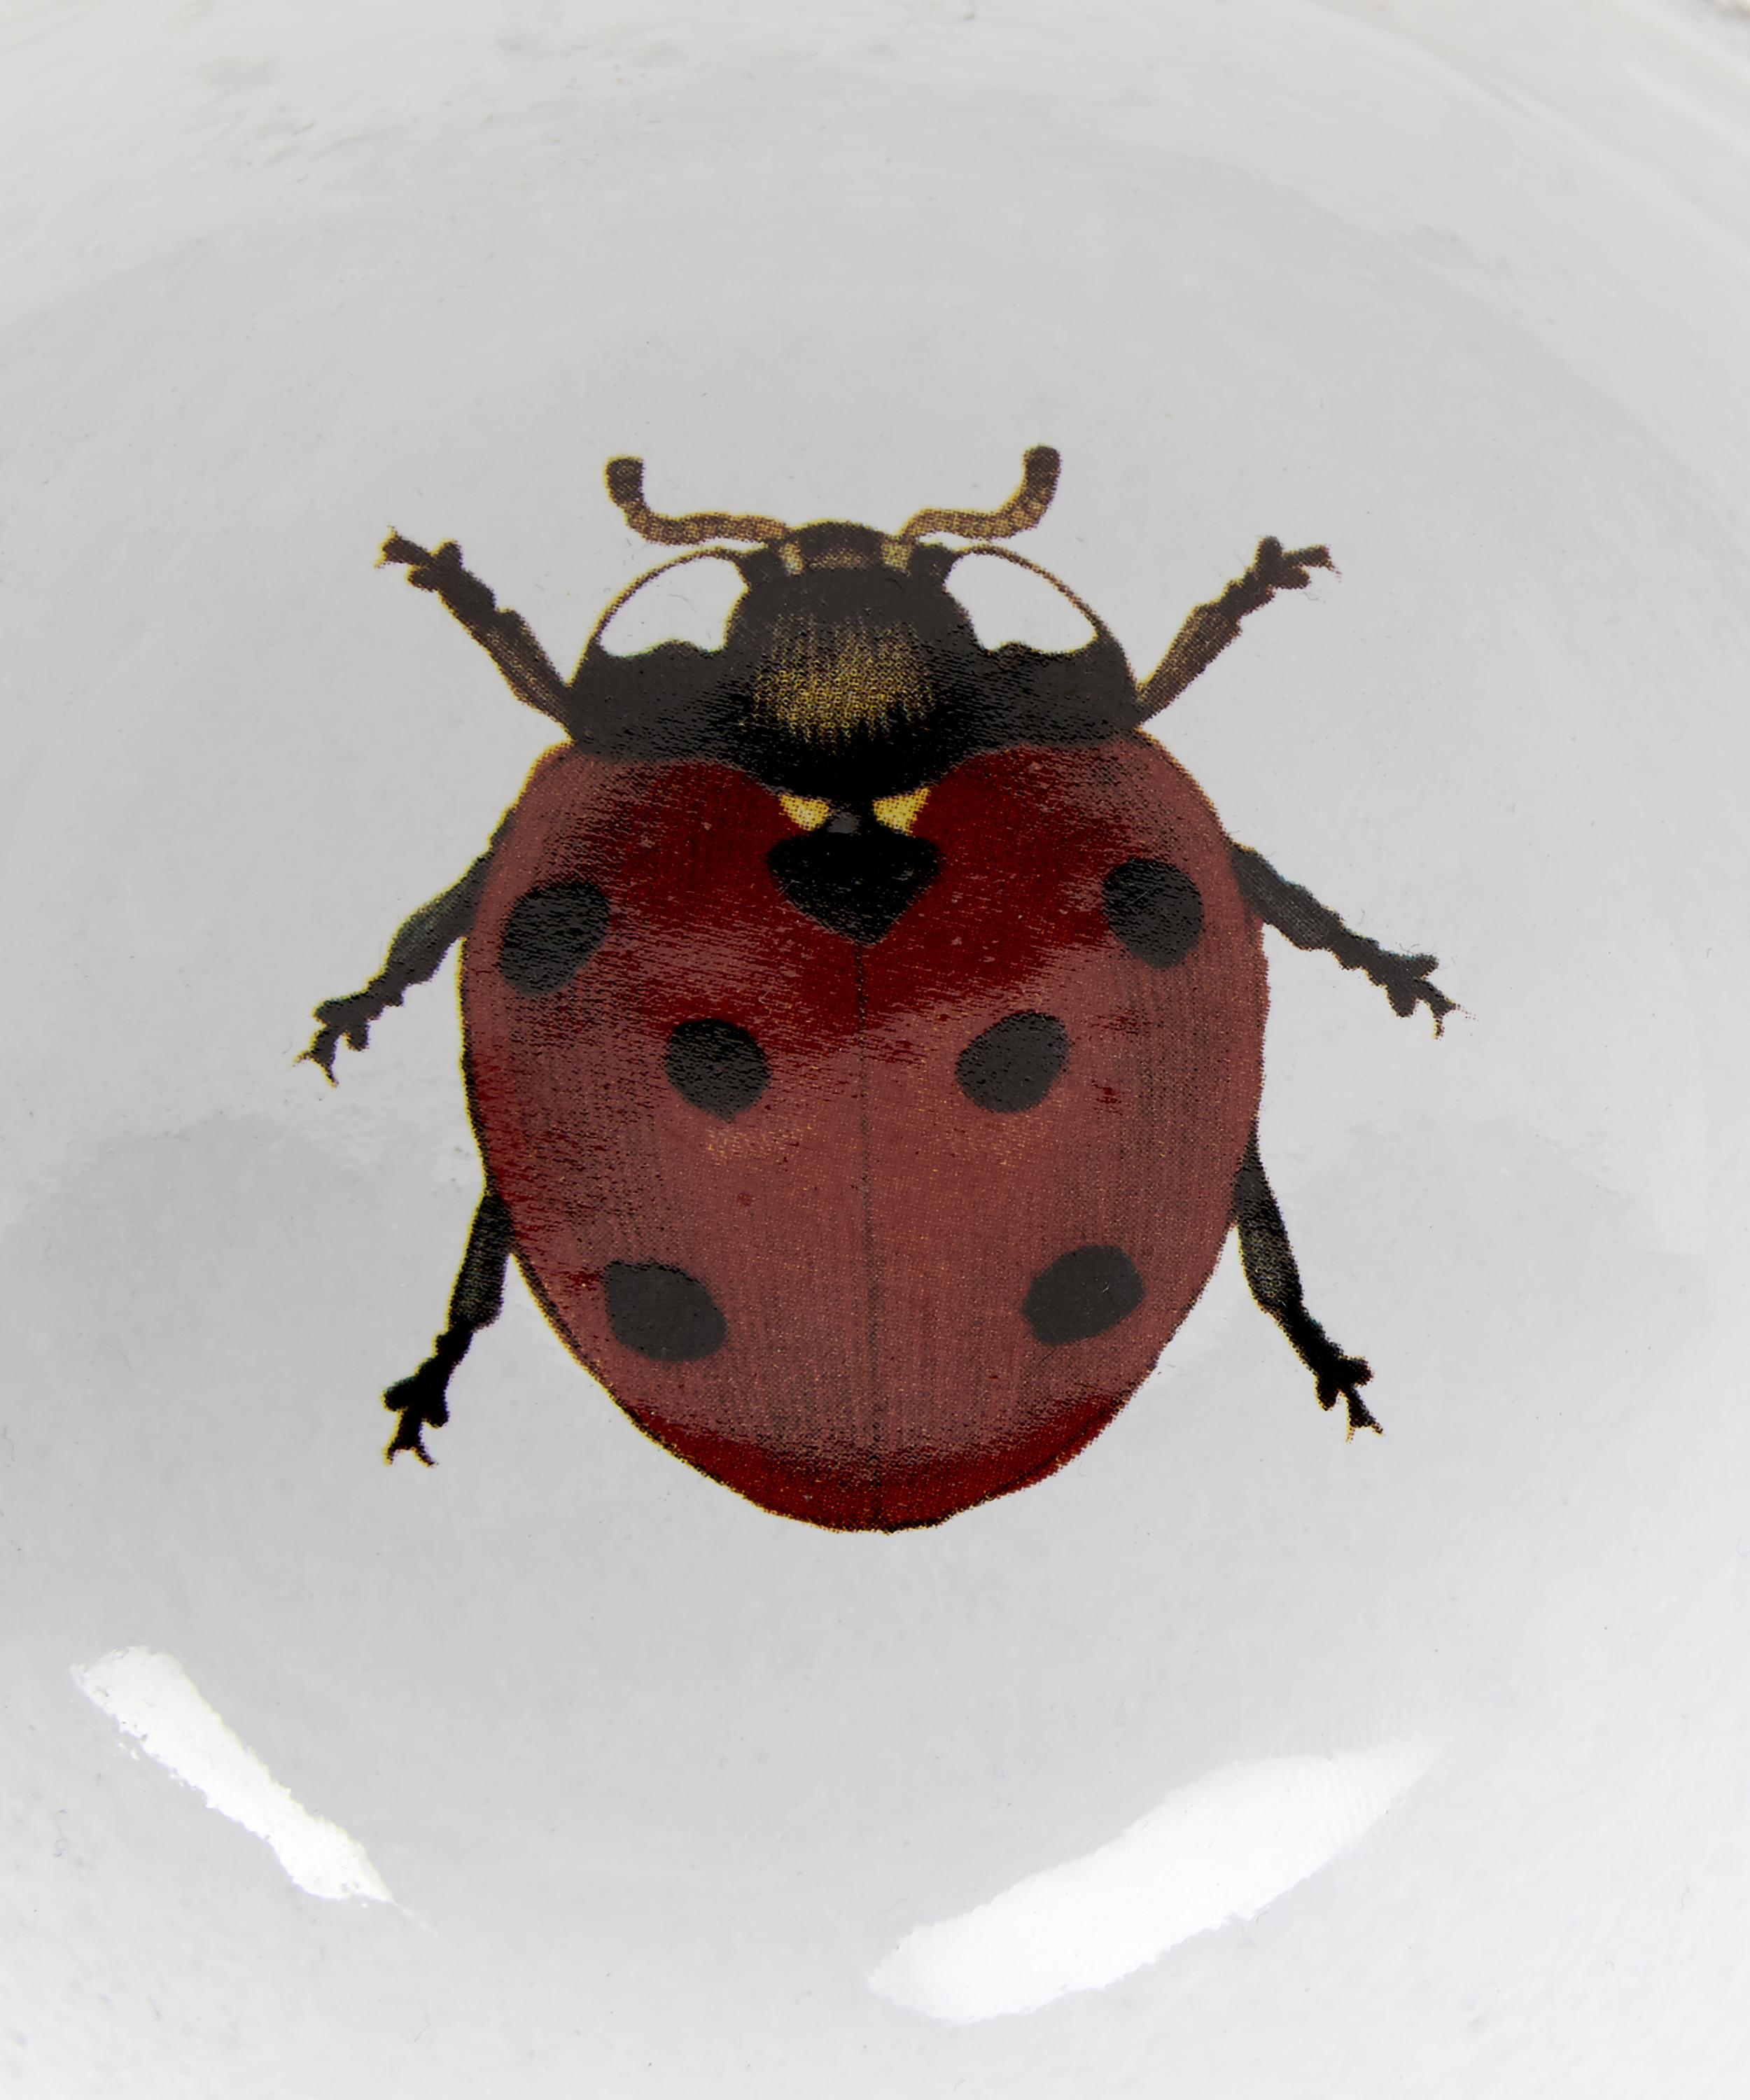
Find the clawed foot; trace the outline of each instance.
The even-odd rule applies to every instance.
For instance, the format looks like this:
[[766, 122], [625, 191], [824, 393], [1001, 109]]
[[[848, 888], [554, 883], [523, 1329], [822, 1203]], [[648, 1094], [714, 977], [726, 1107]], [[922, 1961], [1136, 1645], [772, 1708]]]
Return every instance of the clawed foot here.
[[1317, 545], [1286, 551], [1273, 536], [1262, 539], [1245, 580], [1261, 593], [1260, 604], [1278, 590], [1305, 589], [1311, 580], [1310, 571], [1315, 568], [1334, 571], [1335, 565], [1327, 547]]
[[441, 544], [435, 551], [428, 550], [395, 532], [384, 542], [378, 565], [397, 563], [408, 566], [408, 582], [413, 587], [435, 593], [451, 612], [475, 635], [483, 635], [493, 625], [497, 612], [496, 596], [490, 588], [465, 569], [460, 545], [452, 540]]
[[1430, 973], [1438, 966], [1438, 958], [1429, 954], [1410, 956], [1386, 955], [1382, 967], [1369, 973], [1386, 992], [1394, 1012], [1400, 1017], [1408, 1017], [1420, 1004], [1426, 1006], [1432, 1015], [1436, 1035], [1443, 1034], [1445, 1015], [1457, 1009], [1457, 1004], [1429, 981]]
[[1357, 1429], [1370, 1429], [1382, 1435], [1382, 1427], [1372, 1415], [1359, 1393], [1359, 1388], [1370, 1381], [1373, 1374], [1368, 1362], [1333, 1352], [1329, 1365], [1316, 1372], [1319, 1405], [1326, 1411], [1332, 1410], [1339, 1397], [1345, 1402], [1347, 1416], [1346, 1441], [1351, 1440]]
[[446, 1392], [453, 1361], [447, 1361], [441, 1338], [438, 1352], [409, 1377], [386, 1390], [382, 1398], [386, 1407], [400, 1416], [395, 1433], [385, 1451], [385, 1461], [391, 1463], [399, 1452], [410, 1451], [428, 1468], [435, 1463], [423, 1445], [422, 1436], [425, 1427], [442, 1427], [449, 1419]]
[[308, 1048], [295, 1061], [312, 1061], [320, 1069], [331, 1085], [336, 1084], [334, 1065], [342, 1042], [357, 1052], [368, 1045], [370, 1024], [382, 1012], [382, 1004], [361, 993], [325, 1002], [313, 1010], [320, 1026]]
[[1229, 584], [1213, 609], [1228, 621], [1227, 641], [1237, 633], [1239, 620], [1268, 604], [1278, 591], [1306, 589], [1315, 567], [1334, 571], [1335, 565], [1326, 546], [1319, 545], [1288, 550], [1272, 536], [1260, 540], [1252, 563], [1243, 576]]

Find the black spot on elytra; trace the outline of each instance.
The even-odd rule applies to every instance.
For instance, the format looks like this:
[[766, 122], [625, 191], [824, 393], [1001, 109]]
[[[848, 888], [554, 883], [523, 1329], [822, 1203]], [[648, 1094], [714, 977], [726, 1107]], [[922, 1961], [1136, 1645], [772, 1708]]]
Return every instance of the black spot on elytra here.
[[727, 1121], [753, 1105], [765, 1090], [769, 1080], [769, 1065], [756, 1039], [747, 1030], [721, 1018], [699, 1018], [680, 1023], [670, 1035], [664, 1062], [669, 1079], [678, 1092], [693, 1105]]
[[781, 891], [795, 907], [828, 929], [865, 946], [878, 942], [939, 874], [941, 856], [934, 842], [893, 830], [866, 812], [839, 811], [815, 830], [782, 840], [768, 852], [767, 864]]
[[561, 988], [590, 960], [605, 935], [611, 915], [607, 900], [600, 889], [590, 882], [552, 885], [531, 892], [518, 901], [509, 915], [500, 943], [498, 966], [511, 987], [529, 996], [547, 994]]
[[1085, 1245], [1060, 1257], [1037, 1276], [1027, 1293], [1021, 1308], [1037, 1339], [1050, 1346], [1060, 1345], [1098, 1335], [1120, 1323], [1141, 1304], [1145, 1293], [1143, 1281], [1129, 1258], [1116, 1246]]
[[1169, 862], [1139, 858], [1122, 864], [1106, 876], [1103, 887], [1105, 910], [1113, 930], [1131, 951], [1155, 967], [1166, 969], [1183, 961], [1196, 945], [1204, 925], [1201, 897], [1192, 878]]
[[1051, 1016], [1034, 1011], [1010, 1015], [980, 1034], [961, 1053], [954, 1067], [958, 1083], [968, 1098], [976, 1106], [1000, 1114], [1029, 1110], [1043, 1101], [1065, 1066], [1069, 1048], [1069, 1034], [1061, 1021]]
[[691, 1361], [711, 1355], [726, 1339], [726, 1322], [706, 1286], [679, 1268], [655, 1263], [632, 1264], [616, 1261], [608, 1264], [604, 1277], [609, 1321], [615, 1339], [629, 1349], [661, 1362]]

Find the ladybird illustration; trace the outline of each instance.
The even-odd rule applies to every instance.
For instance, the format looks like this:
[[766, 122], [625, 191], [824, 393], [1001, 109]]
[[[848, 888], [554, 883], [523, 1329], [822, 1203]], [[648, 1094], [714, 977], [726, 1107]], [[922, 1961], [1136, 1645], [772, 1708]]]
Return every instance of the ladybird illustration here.
[[[639, 460], [610, 462], [608, 492], [645, 539], [688, 550], [640, 578], [608, 607], [569, 682], [448, 541], [431, 552], [395, 534], [381, 552], [455, 615], [522, 699], [563, 729], [478, 862], [395, 933], [382, 972], [360, 992], [321, 1004], [309, 1057], [324, 1070], [461, 942], [465, 1076], [486, 1180], [443, 1331], [429, 1360], [384, 1396], [399, 1422], [388, 1449], [430, 1462], [423, 1435], [447, 1420], [447, 1383], [478, 1330], [496, 1320], [513, 1255], [555, 1331], [635, 1423], [678, 1457], [769, 1510], [832, 1529], [895, 1530], [931, 1524], [1051, 1474], [1096, 1435], [1144, 1379], [1202, 1290], [1232, 1230], [1251, 1290], [1313, 1375], [1320, 1405], [1377, 1430], [1361, 1396], [1369, 1366], [1335, 1345], [1311, 1314], [1256, 1142], [1267, 1000], [1263, 928], [1367, 975], [1401, 1016], [1451, 1012], [1429, 955], [1386, 952], [1225, 833], [1210, 803], [1143, 726], [1209, 665], [1248, 615], [1331, 562], [1327, 549], [1263, 540], [1247, 572], [1190, 615], [1154, 674], [1139, 684], [1106, 624], [1060, 580], [997, 543], [1037, 523], [1056, 492], [1058, 454], [1028, 451], [1021, 488], [995, 512], [923, 510], [900, 530], [649, 509]], [[606, 620], [654, 576], [705, 558], [734, 564], [743, 586], [717, 649], [671, 640], [633, 655], [603, 646]], [[1092, 629], [1079, 649], [985, 648], [950, 585], [971, 558], [1017, 562], [1065, 596]]]

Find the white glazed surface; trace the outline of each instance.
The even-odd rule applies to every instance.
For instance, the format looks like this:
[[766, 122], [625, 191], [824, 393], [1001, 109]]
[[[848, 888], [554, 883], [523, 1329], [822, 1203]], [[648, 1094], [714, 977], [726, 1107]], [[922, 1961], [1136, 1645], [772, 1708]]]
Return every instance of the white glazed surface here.
[[[1748, 2047], [1744, 1374], [1750, 758], [1750, 14], [1714, 0], [161, 0], [18, 4], [0, 21], [0, 1636], [8, 1885], [0, 1915], [0, 2057], [20, 2091], [253, 2100], [1525, 2100], [1736, 2091]], [[1116, 1424], [1051, 1481], [897, 1539], [822, 1534], [761, 1515], [646, 1443], [565, 1357], [521, 1288], [463, 1368], [433, 1473], [380, 1464], [384, 1383], [412, 1368], [439, 1323], [476, 1192], [447, 979], [385, 1018], [335, 1092], [293, 1063], [315, 999], [350, 990], [484, 840], [545, 739], [436, 603], [372, 569], [389, 527], [445, 537], [567, 660], [646, 554], [600, 485], [611, 453], [641, 452], [652, 501], [897, 523], [922, 505], [995, 503], [1049, 441], [1062, 488], [1028, 550], [1151, 663], [1259, 537], [1329, 540], [1342, 576], [1284, 600], [1159, 726], [1236, 835], [1387, 943], [1440, 955], [1462, 1012], [1433, 1039], [1332, 964], [1276, 947], [1265, 1149], [1316, 1311], [1371, 1361], [1386, 1427], [1347, 1448], [1230, 1259], [1162, 1368]], [[961, 2022], [871, 1988], [916, 1930], [1099, 1852], [1228, 1767], [1357, 1756], [1402, 1740], [1435, 1761], [1370, 1829], [1250, 1917], [1038, 2010]], [[76, 1670], [149, 1649], [174, 1664], [294, 1802], [361, 1846], [396, 1903], [323, 1900], [82, 1696]]]

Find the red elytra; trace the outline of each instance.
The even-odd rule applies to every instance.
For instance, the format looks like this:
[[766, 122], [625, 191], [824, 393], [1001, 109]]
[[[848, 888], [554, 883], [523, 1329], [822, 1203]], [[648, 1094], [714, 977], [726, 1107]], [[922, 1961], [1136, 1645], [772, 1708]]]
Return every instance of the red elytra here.
[[[563, 748], [540, 761], [497, 846], [464, 953], [465, 1064], [488, 1180], [509, 1210], [520, 1264], [557, 1330], [635, 1423], [681, 1458], [767, 1509], [833, 1529], [893, 1530], [930, 1524], [1049, 1474], [1100, 1432], [1148, 1374], [1203, 1289], [1232, 1225], [1233, 1184], [1259, 1107], [1266, 991], [1259, 924], [1240, 896], [1222, 827], [1197, 785], [1156, 743], [1133, 733], [1084, 749], [1014, 748], [968, 759], [932, 787], [910, 828], [941, 850], [941, 874], [881, 940], [859, 946], [793, 908], [775, 884], [766, 855], [795, 827], [775, 794], [721, 764], [613, 765]], [[521, 899], [552, 885], [588, 882], [608, 900], [608, 929], [585, 966], [557, 990], [519, 991], [499, 966], [506, 923]], [[603, 1281], [612, 1264], [672, 1268], [703, 1286], [721, 1316], [721, 1342], [694, 1360], [659, 1361], [616, 1339]], [[1060, 1257], [1082, 1248], [1121, 1249], [1142, 1282], [1141, 1303], [1103, 1333], [1047, 1343], [1023, 1314], [1030, 1287]], [[1139, 959], [1113, 933], [1101, 888], [1115, 867], [1140, 859], [1182, 869], [1201, 896], [1201, 936], [1170, 969]], [[956, 1078], [960, 1057], [985, 1030], [1020, 1013], [1060, 1022], [1068, 1053], [1043, 1099], [1017, 1113], [977, 1105]], [[757, 1042], [769, 1076], [757, 1100], [727, 1118], [685, 1098], [664, 1063], [674, 1030], [699, 1020], [730, 1022]]]

